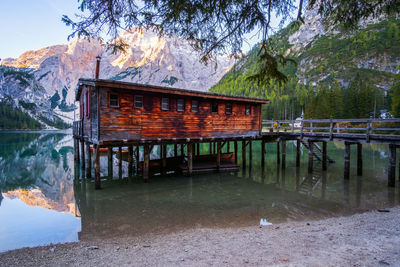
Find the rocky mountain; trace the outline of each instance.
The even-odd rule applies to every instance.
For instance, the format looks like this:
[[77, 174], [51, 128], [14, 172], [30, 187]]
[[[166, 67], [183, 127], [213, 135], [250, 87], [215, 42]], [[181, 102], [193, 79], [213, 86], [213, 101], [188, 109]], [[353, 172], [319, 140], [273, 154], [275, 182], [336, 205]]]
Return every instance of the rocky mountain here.
[[[305, 14], [305, 23], [300, 25], [292, 24], [276, 33], [270, 40], [274, 48], [274, 52], [280, 53], [294, 60], [298, 64], [289, 64], [285, 66], [280, 66], [280, 70], [287, 75], [288, 81], [284, 86], [280, 86], [274, 80], [262, 87], [246, 78], [256, 74], [259, 68], [258, 55], [259, 49], [256, 45], [250, 53], [234, 66], [211, 90], [213, 92], [270, 98], [271, 102], [264, 110], [264, 118], [289, 119], [299, 117], [304, 110], [306, 117], [328, 117], [333, 116], [338, 118], [357, 117], [369, 117], [372, 113], [379, 114], [379, 110], [390, 109], [391, 98], [389, 91], [393, 83], [395, 76], [399, 71], [398, 67], [400, 56], [400, 19], [395, 17], [368, 19], [361, 21], [358, 28], [354, 30], [345, 30], [342, 25], [331, 26], [328, 18], [323, 18], [318, 14], [317, 9], [310, 9]], [[326, 106], [326, 110], [321, 109], [317, 110], [321, 106]], [[346, 101], [351, 99], [352, 103]]]
[[16, 59], [8, 58], [0, 60], [0, 100], [11, 102], [11, 105], [25, 112], [49, 127], [58, 127], [60, 120], [71, 123], [74, 116], [74, 92], [78, 79], [82, 77], [94, 78], [96, 56], [101, 56], [100, 78], [118, 80], [148, 84], [206, 91], [220, 79], [233, 65], [233, 61], [227, 57], [218, 57], [216, 61], [205, 65], [199, 62], [199, 54], [191, 48], [187, 41], [175, 36], [170, 36], [161, 38], [153, 31], [136, 28], [125, 32], [120, 37], [128, 46], [124, 52], [113, 53], [97, 40], [76, 39], [65, 45], [59, 45], [48, 47], [35, 51], [27, 51]]

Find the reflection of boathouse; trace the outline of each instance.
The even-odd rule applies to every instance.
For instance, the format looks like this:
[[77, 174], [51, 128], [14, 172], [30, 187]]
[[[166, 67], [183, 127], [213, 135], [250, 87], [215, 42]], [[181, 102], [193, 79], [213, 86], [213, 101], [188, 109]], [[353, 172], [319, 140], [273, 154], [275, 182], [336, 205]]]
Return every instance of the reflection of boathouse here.
[[[128, 161], [132, 164], [134, 155], [134, 148], [143, 147], [144, 157], [143, 164], [143, 173], [144, 179], [148, 179], [150, 163], [149, 154], [153, 145], [161, 145], [162, 168], [166, 169], [168, 164], [177, 165], [179, 160], [186, 155], [188, 163], [180, 168], [188, 174], [198, 171], [223, 170], [234, 170], [239, 169], [233, 156], [221, 154], [222, 148], [227, 141], [238, 139], [247, 140], [259, 134], [261, 130], [261, 105], [269, 102], [265, 99], [261, 99], [223, 95], [210, 93], [122, 82], [110, 80], [90, 79], [80, 79], [77, 89], [76, 98], [80, 106], [80, 120], [74, 123], [74, 137], [81, 140], [83, 156], [86, 142], [86, 150], [90, 152], [90, 144], [94, 145], [94, 161], [96, 177], [99, 183], [99, 170], [98, 161], [100, 147], [110, 147], [109, 157], [113, 147], [128, 147]], [[199, 155], [199, 143], [210, 143], [212, 156]], [[174, 159], [166, 159], [166, 145], [174, 145]], [[178, 143], [181, 150], [178, 158]], [[77, 140], [74, 148], [79, 149]], [[89, 152], [86, 157], [91, 157]], [[213, 159], [212, 165], [209, 159]]]

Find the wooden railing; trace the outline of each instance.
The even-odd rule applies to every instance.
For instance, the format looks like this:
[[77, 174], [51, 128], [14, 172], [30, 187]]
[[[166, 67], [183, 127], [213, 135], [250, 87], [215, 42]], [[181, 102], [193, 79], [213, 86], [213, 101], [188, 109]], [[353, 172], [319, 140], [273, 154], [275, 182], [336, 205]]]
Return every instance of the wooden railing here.
[[368, 141], [371, 134], [379, 134], [400, 135], [400, 119], [315, 119], [317, 120], [309, 119], [304, 120], [262, 120], [262, 133], [277, 133], [281, 132], [298, 133], [301, 135], [305, 133], [329, 133], [330, 138], [332, 138], [334, 134], [363, 134]]
[[83, 136], [83, 132], [82, 121], [80, 120], [76, 121], [74, 121], [73, 124], [73, 136], [75, 136], [79, 137]]

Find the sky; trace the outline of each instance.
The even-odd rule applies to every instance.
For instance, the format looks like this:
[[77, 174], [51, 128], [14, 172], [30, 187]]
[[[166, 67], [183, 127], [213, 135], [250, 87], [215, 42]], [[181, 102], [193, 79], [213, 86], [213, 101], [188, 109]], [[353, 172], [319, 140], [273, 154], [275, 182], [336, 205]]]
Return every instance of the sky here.
[[[0, 60], [9, 57], [16, 58], [24, 52], [31, 50], [37, 50], [49, 46], [68, 43], [68, 35], [73, 31], [68, 27], [61, 21], [62, 15], [67, 15], [72, 19], [75, 13], [79, 13], [79, 4], [77, 0], [0, 0]], [[255, 33], [247, 34], [248, 39], [243, 46], [243, 51], [245, 52], [252, 48], [259, 38]]]
[[78, 4], [77, 0], [0, 0], [0, 58], [17, 57], [24, 52], [30, 50], [36, 50], [45, 47], [58, 44], [63, 44], [68, 42], [67, 38], [71, 32], [71, 28], [67, 27], [61, 20], [63, 14], [71, 16], [78, 12]]

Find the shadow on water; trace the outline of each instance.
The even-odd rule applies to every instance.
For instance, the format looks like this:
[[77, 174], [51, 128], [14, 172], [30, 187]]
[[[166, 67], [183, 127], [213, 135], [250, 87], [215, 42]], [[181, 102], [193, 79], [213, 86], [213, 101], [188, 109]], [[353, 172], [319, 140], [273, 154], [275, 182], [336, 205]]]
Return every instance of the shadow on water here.
[[[83, 178], [85, 172], [73, 159], [72, 136], [63, 134], [26, 133], [12, 134], [0, 133], [0, 172], [0, 225], [7, 231], [1, 234], [6, 244], [0, 251], [25, 246], [79, 240], [105, 237], [169, 232], [197, 227], [224, 227], [257, 226], [262, 217], [273, 223], [297, 220], [321, 219], [334, 216], [347, 215], [368, 210], [399, 205], [398, 189], [387, 187], [387, 168], [388, 162], [386, 146], [370, 144], [364, 146], [364, 176], [356, 177], [355, 149], [351, 155], [351, 177], [349, 181], [343, 180], [343, 162], [344, 148], [343, 143], [329, 143], [328, 148], [329, 156], [336, 160], [336, 163], [328, 165], [328, 171], [322, 171], [321, 163], [315, 162], [313, 174], [307, 174], [307, 150], [302, 150], [301, 167], [295, 168], [296, 147], [289, 141], [287, 147], [286, 169], [282, 169], [276, 160], [276, 144], [268, 144], [264, 168], [261, 167], [260, 156], [261, 150], [259, 142], [253, 142], [253, 159], [251, 163], [247, 160], [247, 167], [236, 173], [213, 173], [188, 177], [176, 174], [150, 177], [149, 183], [144, 183], [139, 176], [127, 178], [128, 166], [127, 162], [122, 162], [122, 170], [118, 169], [118, 160], [114, 154], [112, 176], [108, 176], [109, 172], [107, 154], [101, 155], [102, 190], [94, 190], [93, 180]], [[35, 235], [46, 236], [54, 236], [55, 232], [41, 226], [42, 221], [26, 223], [27, 218], [18, 218], [21, 224], [15, 224], [13, 220], [14, 213], [7, 214], [7, 207], [15, 208], [11, 204], [16, 200], [24, 202], [24, 212], [39, 207], [56, 212], [48, 218], [38, 213], [38, 218], [44, 218], [49, 221], [58, 214], [64, 214], [61, 221], [52, 223], [61, 235], [58, 239], [44, 238], [35, 243], [22, 240], [7, 247], [8, 240], [20, 238], [9, 233], [20, 231], [20, 225], [29, 225], [28, 230], [34, 233], [30, 238], [34, 239]], [[69, 229], [65, 223], [67, 216], [78, 218], [79, 228]], [[160, 155], [156, 146], [150, 158], [155, 159]], [[208, 152], [209, 144], [202, 144], [201, 149], [203, 154]], [[168, 155], [173, 155], [172, 146], [168, 149]], [[240, 151], [237, 163], [241, 164], [242, 160]]]

